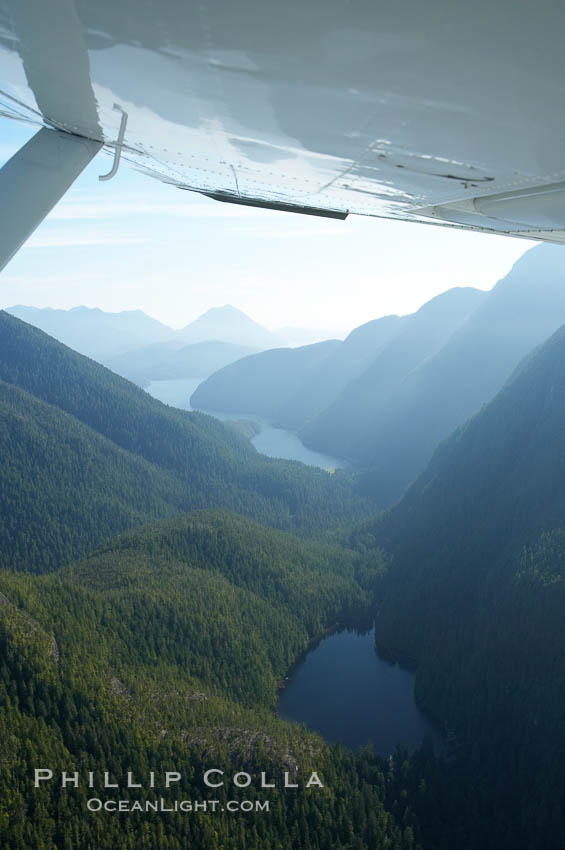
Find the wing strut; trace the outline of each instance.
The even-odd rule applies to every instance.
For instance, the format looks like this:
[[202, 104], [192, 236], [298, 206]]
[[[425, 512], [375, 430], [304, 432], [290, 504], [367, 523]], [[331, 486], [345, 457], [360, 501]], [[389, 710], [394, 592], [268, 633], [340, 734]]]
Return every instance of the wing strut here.
[[42, 128], [0, 169], [0, 270], [4, 267], [59, 200], [100, 149], [103, 143], [54, 129]]

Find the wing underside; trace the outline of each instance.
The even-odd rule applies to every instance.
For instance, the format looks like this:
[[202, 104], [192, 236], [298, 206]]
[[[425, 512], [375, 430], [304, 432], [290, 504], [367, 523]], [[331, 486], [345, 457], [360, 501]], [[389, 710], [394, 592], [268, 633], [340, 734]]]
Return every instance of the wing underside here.
[[561, 46], [565, 9], [554, 3], [529, 4], [444, 2], [383, 4], [360, 0], [323, 3], [210, 0], [204, 3], [97, 0], [0, 0], [0, 114], [101, 142], [112, 155], [119, 135], [121, 113], [128, 116], [120, 154], [125, 162], [162, 181], [223, 200], [342, 218], [349, 214], [394, 218], [565, 243], [564, 56]]

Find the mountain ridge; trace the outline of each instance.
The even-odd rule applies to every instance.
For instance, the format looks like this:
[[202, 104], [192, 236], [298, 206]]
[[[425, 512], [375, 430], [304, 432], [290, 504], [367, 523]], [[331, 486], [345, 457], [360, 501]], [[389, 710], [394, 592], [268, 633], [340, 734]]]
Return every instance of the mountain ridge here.
[[[377, 645], [411, 659], [417, 665], [416, 692], [419, 704], [448, 729], [458, 749], [458, 768], [452, 777], [455, 794], [472, 798], [474, 809], [496, 811], [479, 830], [476, 846], [525, 848], [557, 846], [563, 827], [559, 811], [541, 813], [530, 797], [533, 783], [547, 800], [562, 793], [565, 771], [559, 755], [565, 743], [561, 699], [565, 688], [565, 453], [562, 448], [565, 428], [565, 325], [521, 361], [496, 397], [438, 446], [429, 464], [393, 509], [355, 534], [353, 539], [361, 551], [383, 552], [388, 566], [381, 585], [376, 622]], [[445, 846], [458, 846], [454, 835], [445, 837]]]
[[[484, 296], [484, 292], [468, 287], [452, 289], [435, 297], [411, 316], [385, 316], [368, 322], [355, 329], [342, 341], [333, 341], [332, 348], [325, 347], [329, 342], [291, 349], [270, 350], [236, 362], [213, 374], [197, 388], [191, 399], [192, 406], [207, 410], [217, 410], [260, 415], [286, 428], [299, 431], [301, 438], [309, 447], [337, 457], [350, 457], [351, 453], [336, 441], [331, 452], [328, 444], [322, 449], [322, 440], [313, 435], [326, 414], [348, 390], [388, 350], [394, 351], [398, 340], [409, 339], [410, 327], [427, 326], [420, 341], [414, 335], [410, 342], [413, 352], [404, 370], [411, 368], [436, 349], [449, 333], [473, 311]], [[365, 412], [360, 405], [352, 419], [363, 418]], [[339, 431], [343, 424], [341, 416], [333, 427]], [[403, 375], [401, 366], [399, 376]]]
[[[243, 436], [208, 415], [169, 408], [126, 380], [7, 313], [0, 310], [0, 380], [5, 383], [2, 428], [5, 466], [10, 476], [2, 494], [6, 538], [11, 548], [4, 558], [16, 558], [22, 566], [33, 556], [42, 569], [50, 568], [70, 549], [80, 554], [105, 534], [118, 530], [109, 504], [120, 504], [121, 527], [152, 517], [195, 508], [227, 507], [269, 523], [290, 528], [322, 528], [325, 523], [368, 510], [366, 504], [354, 495], [352, 480], [339, 472], [334, 475], [293, 461], [279, 461], [260, 455]], [[100, 510], [88, 512], [88, 499], [72, 501], [79, 482], [99, 499]], [[32, 484], [34, 477], [44, 480], [42, 492], [50, 493], [38, 509]], [[144, 491], [138, 494], [133, 485], [136, 473], [145, 483]], [[43, 418], [52, 424], [47, 430], [40, 425]], [[10, 505], [20, 505], [15, 516]]]

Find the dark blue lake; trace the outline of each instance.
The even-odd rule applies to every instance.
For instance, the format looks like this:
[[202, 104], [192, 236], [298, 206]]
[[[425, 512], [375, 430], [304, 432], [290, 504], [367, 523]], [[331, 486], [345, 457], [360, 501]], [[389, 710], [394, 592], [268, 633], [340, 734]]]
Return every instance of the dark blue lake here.
[[437, 750], [442, 748], [442, 737], [417, 707], [414, 697], [414, 674], [398, 664], [387, 662], [376, 654], [373, 629], [363, 633], [352, 630], [344, 630], [327, 636], [308, 652], [293, 670], [281, 693], [279, 705], [280, 714], [286, 719], [305, 723], [309, 729], [319, 732], [329, 742], [340, 742], [351, 748], [371, 743], [377, 753], [383, 756], [390, 754], [398, 743], [415, 750], [427, 736], [432, 739]]

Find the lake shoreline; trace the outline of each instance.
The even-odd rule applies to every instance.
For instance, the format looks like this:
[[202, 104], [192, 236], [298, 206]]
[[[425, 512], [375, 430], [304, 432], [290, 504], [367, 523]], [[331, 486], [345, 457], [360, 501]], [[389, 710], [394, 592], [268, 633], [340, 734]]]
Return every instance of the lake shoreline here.
[[363, 634], [371, 630], [374, 624], [372, 617], [367, 620], [369, 624], [365, 630], [365, 623], [339, 621], [327, 627], [321, 632], [315, 636], [309, 639], [306, 646], [292, 663], [278, 686], [279, 693], [286, 687], [285, 683], [289, 681], [293, 672], [298, 668], [309, 652], [313, 651], [325, 638], [338, 633], [347, 629], [357, 630]]
[[279, 684], [278, 697], [278, 715], [287, 721], [301, 723], [321, 736], [328, 744], [340, 743], [353, 751], [369, 744], [381, 757], [387, 757], [399, 744], [414, 752], [429, 737], [438, 753], [445, 749], [445, 738], [440, 724], [420, 708], [415, 699], [415, 672], [404, 665], [405, 659], [392, 659], [389, 651], [383, 654], [375, 642], [375, 628], [372, 618], [347, 623], [341, 622], [334, 623], [310, 641]]

